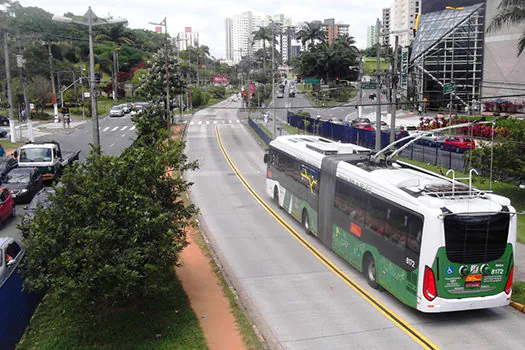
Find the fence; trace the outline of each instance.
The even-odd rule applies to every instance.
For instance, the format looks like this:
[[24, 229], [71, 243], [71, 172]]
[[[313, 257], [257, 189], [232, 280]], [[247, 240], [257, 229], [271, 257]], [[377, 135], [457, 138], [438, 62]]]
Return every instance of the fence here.
[[248, 121], [249, 125], [257, 134], [264, 142], [268, 145], [272, 139], [257, 125], [257, 123], [250, 118], [248, 116]]
[[21, 338], [41, 298], [33, 293], [29, 293], [22, 288], [22, 279], [17, 269], [4, 283], [0, 288], [0, 349], [15, 349], [16, 345]]
[[[374, 131], [365, 130], [351, 127], [349, 124], [343, 125], [292, 114], [288, 112], [287, 121], [290, 125], [305, 131], [306, 124], [306, 131], [310, 133], [334, 140], [340, 141], [344, 143], [352, 143], [374, 149], [376, 136]], [[456, 153], [422, 145], [413, 144], [401, 152], [401, 156], [410, 159], [445, 167], [451, 169], [463, 171], [465, 168], [465, 158], [463, 153]], [[386, 147], [390, 142], [390, 138], [389, 131], [381, 131], [381, 148]]]

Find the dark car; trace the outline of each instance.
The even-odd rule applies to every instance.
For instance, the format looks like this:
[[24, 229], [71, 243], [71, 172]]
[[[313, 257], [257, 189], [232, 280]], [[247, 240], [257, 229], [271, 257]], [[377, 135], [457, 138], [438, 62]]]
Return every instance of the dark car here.
[[13, 168], [7, 175], [3, 185], [8, 188], [16, 203], [29, 203], [32, 199], [43, 187], [43, 180], [38, 168]]
[[11, 157], [0, 157], [0, 183], [3, 183], [5, 179], [6, 174], [13, 169], [19, 166], [17, 160]]
[[4, 116], [0, 116], [0, 125], [2, 125], [6, 126], [10, 125], [10, 122], [8, 117]]
[[371, 122], [370, 119], [366, 118], [357, 118], [351, 121], [351, 126], [353, 126], [357, 124], [369, 124], [369, 126]]
[[54, 188], [50, 187], [44, 187], [34, 196], [29, 205], [24, 208], [26, 211], [24, 216], [22, 220], [23, 223], [27, 223], [32, 220], [36, 212], [38, 207], [41, 206], [44, 208], [48, 208], [51, 204], [49, 197], [52, 194], [56, 192]]

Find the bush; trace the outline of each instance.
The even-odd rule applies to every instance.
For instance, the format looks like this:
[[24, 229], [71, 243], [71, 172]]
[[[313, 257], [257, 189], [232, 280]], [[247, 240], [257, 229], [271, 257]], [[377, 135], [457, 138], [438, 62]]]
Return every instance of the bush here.
[[52, 120], [54, 119], [53, 115], [50, 114], [46, 112], [40, 112], [38, 113], [31, 113], [31, 118], [34, 120]]
[[222, 99], [225, 97], [226, 93], [226, 88], [223, 86], [212, 86], [214, 87], [210, 87], [207, 91], [212, 97], [218, 99]]
[[210, 94], [198, 88], [195, 88], [192, 92], [192, 105], [195, 107], [205, 106], [208, 102], [210, 98]]

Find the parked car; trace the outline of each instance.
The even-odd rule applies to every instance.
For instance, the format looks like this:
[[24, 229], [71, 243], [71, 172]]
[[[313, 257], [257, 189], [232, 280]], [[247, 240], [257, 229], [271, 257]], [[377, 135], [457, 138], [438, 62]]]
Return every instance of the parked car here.
[[328, 120], [328, 122], [333, 124], [344, 125], [344, 120], [340, 118], [337, 118], [333, 117]]
[[120, 105], [115, 105], [117, 106], [112, 106], [111, 110], [110, 108], [109, 116], [112, 117], [121, 117], [125, 115], [125, 113], [123, 107]]
[[431, 134], [421, 137], [417, 142], [420, 144], [427, 145], [433, 147], [440, 147], [442, 142], [448, 137], [442, 132], [436, 131], [438, 132], [428, 132]]
[[17, 241], [12, 238], [8, 237], [2, 237], [0, 240], [0, 286], [2, 286], [5, 282], [12, 274], [16, 269], [19, 264], [23, 258], [25, 251], [22, 245]]
[[[381, 131], [386, 131], [390, 130], [389, 126], [386, 122], [382, 121], [381, 120], [380, 126], [381, 124]], [[375, 122], [371, 122], [370, 124], [374, 129], [374, 131], [376, 127], [376, 123]]]
[[356, 118], [351, 121], [351, 126], [354, 126], [356, 124], [369, 124], [371, 123], [370, 119], [366, 118]]
[[0, 128], [0, 138], [5, 138], [9, 137], [9, 130], [8, 130], [4, 128]]
[[0, 125], [6, 126], [10, 125], [10, 122], [8, 117], [4, 116], [0, 116]]
[[13, 217], [16, 215], [15, 204], [14, 200], [9, 190], [4, 187], [0, 187], [0, 224], [4, 222], [11, 217]]
[[18, 163], [16, 159], [11, 157], [0, 157], [0, 183], [3, 183], [5, 179], [7, 173], [12, 169], [18, 167]]
[[32, 199], [43, 187], [43, 180], [40, 171], [36, 168], [14, 168], [7, 174], [4, 186], [8, 188], [16, 204], [17, 203], [29, 203]]
[[132, 107], [131, 103], [125, 103], [120, 105], [122, 108], [125, 114], [130, 112]]
[[446, 150], [454, 151], [458, 153], [464, 152], [466, 150], [475, 149], [475, 141], [469, 137], [457, 135], [450, 137], [446, 138], [441, 144], [441, 149]]
[[44, 187], [35, 195], [31, 201], [28, 206], [24, 207], [25, 211], [24, 217], [22, 219], [22, 223], [26, 223], [30, 222], [33, 218], [35, 214], [38, 207], [41, 206], [44, 208], [48, 208], [51, 204], [49, 197], [52, 194], [56, 192], [54, 188], [50, 187]]

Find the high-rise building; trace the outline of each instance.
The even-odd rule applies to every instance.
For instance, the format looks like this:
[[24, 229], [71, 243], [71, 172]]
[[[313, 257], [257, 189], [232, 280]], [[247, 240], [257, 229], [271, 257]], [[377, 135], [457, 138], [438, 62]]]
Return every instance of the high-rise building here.
[[388, 35], [391, 31], [391, 9], [389, 8], [383, 8], [382, 11], [382, 20], [381, 35], [382, 33], [381, 39], [380, 39], [383, 46], [390, 46], [390, 36]]
[[350, 34], [349, 33], [349, 25], [347, 24], [339, 23], [335, 23], [335, 19], [333, 18], [329, 18], [331, 19], [324, 19], [323, 24], [324, 27], [327, 33], [327, 36], [328, 44], [331, 45], [337, 40], [339, 36], [346, 35]]
[[233, 59], [233, 20], [230, 18], [226, 18], [225, 21], [225, 28], [226, 38], [225, 53], [226, 59], [232, 61]]
[[190, 27], [185, 27], [185, 31], [183, 32], [179, 32], [177, 36], [177, 41], [178, 45], [177, 46], [179, 50], [187, 50], [188, 47], [198, 47], [199, 45], [199, 33], [197, 32], [192, 32], [192, 28]]
[[[409, 46], [413, 38], [413, 30], [417, 16], [421, 11], [421, 0], [395, 0], [390, 14], [391, 20], [390, 27], [392, 35], [398, 36], [400, 46]], [[393, 42], [391, 38], [389, 42]]]
[[377, 29], [376, 25], [369, 25], [367, 28], [367, 44], [366, 48], [370, 48], [375, 46], [378, 42]]
[[242, 58], [247, 55], [251, 55], [261, 47], [261, 43], [257, 42], [253, 42], [253, 32], [257, 30], [262, 24], [261, 18], [250, 11], [248, 11], [239, 15], [235, 15], [232, 21], [232, 50], [233, 62], [236, 63], [240, 62]]

